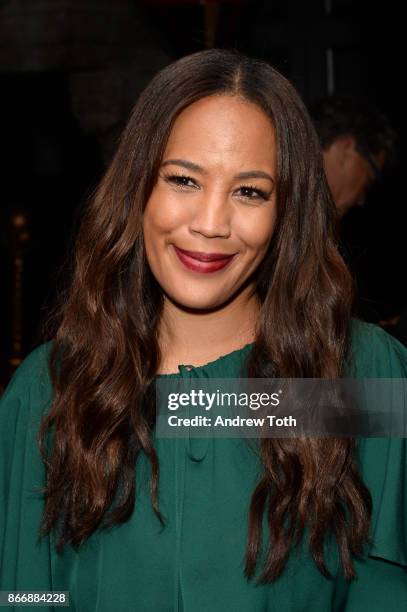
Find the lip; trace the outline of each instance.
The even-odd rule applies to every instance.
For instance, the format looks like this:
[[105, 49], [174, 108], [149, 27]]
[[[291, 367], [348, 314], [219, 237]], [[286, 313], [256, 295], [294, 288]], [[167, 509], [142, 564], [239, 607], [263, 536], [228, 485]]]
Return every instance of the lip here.
[[182, 264], [188, 269], [194, 271], [204, 273], [211, 273], [224, 268], [226, 266], [233, 260], [235, 254], [230, 255], [219, 253], [207, 253], [185, 250], [174, 245], [174, 250]]

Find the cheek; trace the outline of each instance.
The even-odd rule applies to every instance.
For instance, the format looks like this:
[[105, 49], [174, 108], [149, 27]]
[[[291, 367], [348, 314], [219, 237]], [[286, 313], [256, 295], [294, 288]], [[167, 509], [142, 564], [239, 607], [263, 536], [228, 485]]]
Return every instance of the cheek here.
[[255, 257], [262, 254], [267, 248], [273, 235], [277, 216], [275, 207], [271, 210], [258, 211], [261, 213], [250, 218], [246, 218], [243, 222], [240, 223], [240, 231], [238, 232], [241, 239], [252, 253], [254, 258]]
[[354, 180], [350, 187], [349, 192], [349, 199], [356, 203], [360, 203], [363, 198], [364, 198], [364, 194], [366, 190], [366, 180], [364, 176], [360, 173], [354, 176]]
[[155, 240], [170, 232], [182, 223], [182, 209], [178, 206], [174, 200], [162, 194], [157, 190], [150, 198], [146, 206], [143, 217], [143, 229], [146, 239]]
[[361, 161], [360, 163], [354, 163], [349, 174], [349, 181], [353, 188], [357, 190], [361, 189], [364, 185], [366, 181], [366, 173]]
[[155, 269], [155, 264], [160, 248], [160, 244], [168, 231], [168, 222], [170, 221], [163, 216], [162, 211], [153, 198], [150, 198], [145, 209], [143, 216], [143, 234], [145, 247], [147, 258], [152, 268]]

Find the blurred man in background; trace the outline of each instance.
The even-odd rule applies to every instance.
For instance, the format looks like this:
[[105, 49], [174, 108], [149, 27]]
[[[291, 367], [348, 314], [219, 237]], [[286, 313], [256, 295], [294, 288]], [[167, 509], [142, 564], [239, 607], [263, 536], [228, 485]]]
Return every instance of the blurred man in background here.
[[[363, 101], [351, 98], [333, 96], [322, 99], [309, 109], [322, 144], [326, 176], [338, 213], [339, 222], [352, 207], [364, 205], [368, 189], [380, 179], [385, 166], [395, 160], [395, 151], [396, 133], [391, 126], [387, 117], [373, 106]], [[375, 321], [407, 345], [407, 312], [405, 308], [401, 313], [388, 319]], [[357, 258], [359, 245], [350, 245], [342, 241], [341, 251], [355, 277], [354, 263]], [[356, 284], [362, 284], [358, 278]], [[360, 303], [364, 303], [363, 298]]]
[[344, 216], [353, 206], [360, 206], [364, 204], [368, 188], [379, 179], [385, 165], [394, 159], [394, 150], [396, 135], [386, 116], [374, 107], [356, 99], [336, 97], [332, 96], [319, 101], [310, 109], [323, 149], [325, 168], [328, 183], [340, 217]]

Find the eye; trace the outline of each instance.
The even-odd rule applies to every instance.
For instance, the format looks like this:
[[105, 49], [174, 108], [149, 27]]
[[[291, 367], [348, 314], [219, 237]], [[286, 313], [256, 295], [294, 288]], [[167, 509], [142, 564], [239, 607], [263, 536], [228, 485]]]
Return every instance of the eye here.
[[172, 175], [164, 175], [164, 179], [168, 182], [173, 184], [178, 187], [183, 188], [189, 188], [193, 187], [193, 188], [197, 187], [196, 182], [191, 177], [184, 175], [170, 174]]
[[[179, 174], [164, 174], [163, 178], [167, 182], [174, 185], [181, 190], [199, 189], [199, 186], [195, 180], [190, 176]], [[241, 193], [242, 198], [249, 201], [262, 200], [267, 201], [271, 195], [253, 185], [245, 185], [240, 187], [237, 191]]]
[[242, 193], [242, 197], [249, 200], [268, 200], [269, 194], [258, 188], [254, 186], [246, 185], [248, 186], [242, 186], [237, 190]]

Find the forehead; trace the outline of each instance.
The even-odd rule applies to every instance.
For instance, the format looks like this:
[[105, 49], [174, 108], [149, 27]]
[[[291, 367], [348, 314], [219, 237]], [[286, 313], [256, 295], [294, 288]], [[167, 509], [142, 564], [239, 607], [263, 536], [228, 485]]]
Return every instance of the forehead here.
[[168, 140], [164, 157], [189, 157], [208, 165], [217, 164], [233, 165], [252, 164], [268, 165], [269, 169], [275, 164], [276, 152], [275, 130], [272, 121], [260, 107], [237, 96], [225, 95], [215, 95], [203, 98], [184, 109], [175, 121]]

